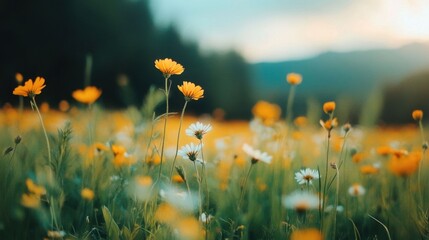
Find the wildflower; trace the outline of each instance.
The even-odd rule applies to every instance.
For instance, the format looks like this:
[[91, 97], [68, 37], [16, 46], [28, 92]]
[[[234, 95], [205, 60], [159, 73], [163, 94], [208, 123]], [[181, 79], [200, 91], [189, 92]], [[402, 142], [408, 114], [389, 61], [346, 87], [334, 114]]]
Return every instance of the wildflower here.
[[175, 61], [169, 58], [164, 58], [166, 59], [159, 59], [155, 61], [155, 67], [162, 72], [165, 78], [169, 78], [172, 75], [180, 75], [184, 70], [183, 66]]
[[358, 163], [362, 161], [366, 156], [366, 154], [361, 152], [360, 153], [356, 153], [352, 156], [352, 160], [354, 163]]
[[417, 152], [412, 152], [412, 153], [404, 155], [399, 156], [397, 155], [393, 155], [391, 159], [389, 160], [388, 167], [390, 171], [394, 174], [398, 176], [404, 177], [409, 176], [415, 172], [418, 169], [420, 160], [421, 160], [421, 154]]
[[290, 240], [323, 240], [323, 236], [321, 232], [317, 229], [313, 228], [307, 228], [309, 229], [295, 230], [293, 231], [290, 237]]
[[30, 179], [28, 178], [25, 183], [26, 183], [27, 188], [29, 192], [35, 195], [40, 196], [45, 195], [46, 193], [46, 189], [42, 186], [40, 186], [36, 184]]
[[360, 172], [363, 174], [369, 175], [371, 174], [375, 174], [379, 172], [379, 168], [373, 165], [364, 165], [360, 167]]
[[158, 222], [170, 224], [174, 222], [179, 216], [179, 212], [172, 206], [169, 204], [165, 203], [161, 203], [155, 212], [155, 216], [154, 217]]
[[21, 203], [24, 207], [31, 208], [38, 208], [40, 205], [40, 200], [41, 196], [46, 194], [46, 189], [42, 186], [40, 186], [36, 184], [30, 179], [26, 179], [26, 185], [29, 192], [30, 193], [24, 193], [21, 197]]
[[70, 108], [70, 104], [65, 100], [61, 100], [59, 103], [58, 107], [61, 112], [67, 112]]
[[336, 103], [333, 101], [329, 101], [331, 102], [325, 102], [323, 106], [323, 110], [326, 114], [330, 114], [334, 111], [336, 107]]
[[414, 110], [412, 113], [412, 115], [413, 119], [417, 121], [421, 121], [423, 117], [423, 111], [421, 110]]
[[98, 142], [94, 143], [94, 146], [98, 153], [99, 152], [108, 151], [109, 149], [107, 146], [102, 143]]
[[337, 118], [332, 118], [334, 119], [330, 119], [324, 122], [323, 120], [320, 120], [320, 123], [323, 128], [328, 131], [332, 130], [334, 127], [338, 126], [338, 122]]
[[183, 146], [178, 152], [178, 153], [183, 159], [187, 159], [194, 162], [197, 158], [198, 155], [201, 150], [201, 144], [197, 145], [194, 145], [193, 143]]
[[392, 151], [393, 151], [391, 147], [387, 146], [382, 146], [378, 147], [376, 151], [378, 152], [376, 153], [382, 156], [386, 156], [392, 153]]
[[180, 218], [178, 222], [175, 224], [176, 230], [180, 239], [186, 240], [201, 239], [202, 235], [202, 229], [200, 224], [197, 219], [196, 219], [192, 217], [188, 217], [184, 218]]
[[281, 109], [277, 104], [273, 104], [265, 101], [259, 101], [253, 106], [252, 111], [254, 117], [261, 119], [264, 124], [269, 126], [274, 124], [275, 122], [279, 120], [281, 113]]
[[38, 208], [40, 205], [40, 197], [34, 194], [24, 193], [21, 197], [21, 205], [28, 208]]
[[81, 89], [73, 91], [72, 95], [74, 99], [78, 101], [79, 102], [86, 104], [91, 104], [95, 102], [101, 95], [102, 91], [97, 88], [93, 86], [88, 86], [81, 90]]
[[310, 169], [311, 168], [305, 168], [307, 169], [302, 169], [298, 172], [295, 173], [295, 179], [298, 183], [299, 184], [307, 184], [311, 185], [313, 179], [319, 179], [320, 177], [318, 171]]
[[18, 72], [15, 74], [15, 78], [18, 84], [21, 84], [23, 80], [24, 79], [22, 74]]
[[93, 191], [94, 190], [92, 190], [88, 188], [83, 188], [81, 191], [81, 196], [84, 200], [88, 200], [89, 201], [93, 200], [95, 195]]
[[48, 230], [47, 233], [48, 238], [56, 239], [60, 239], [60, 238], [62, 239], [66, 234], [66, 232], [64, 231], [54, 231]]
[[172, 181], [176, 183], [183, 183], [184, 181], [184, 179], [178, 174], [176, 174], [172, 176]]
[[138, 176], [136, 179], [137, 184], [141, 186], [146, 187], [151, 186], [153, 182], [152, 178], [149, 176]]
[[213, 218], [214, 217], [210, 214], [206, 214], [208, 213], [203, 212], [200, 216], [199, 220], [203, 223], [209, 223]]
[[299, 116], [295, 118], [294, 121], [295, 126], [300, 127], [305, 127], [303, 126], [307, 125], [308, 120], [307, 119], [305, 116]]
[[319, 199], [316, 195], [306, 192], [299, 191], [295, 191], [289, 195], [284, 197], [282, 202], [285, 208], [293, 209], [296, 211], [300, 213], [304, 212], [308, 210], [315, 209], [319, 208]]
[[365, 194], [366, 193], [366, 189], [361, 185], [357, 183], [354, 184], [350, 187], [349, 187], [348, 191], [349, 195], [353, 196], [354, 197], [361, 196]]
[[268, 153], [253, 149], [250, 145], [246, 144], [243, 144], [243, 148], [242, 146], [243, 151], [247, 154], [252, 158], [251, 160], [252, 164], [254, 164], [260, 161], [270, 164], [272, 159], [272, 156], [268, 155]]
[[203, 98], [204, 91], [201, 86], [195, 84], [191, 82], [183, 81], [183, 84], [181, 85], [182, 86], [178, 85], [178, 89], [182, 92], [184, 96], [186, 101], [195, 100], [199, 100], [197, 99]]
[[347, 123], [345, 124], [344, 124], [342, 128], [346, 135], [349, 131], [350, 131], [352, 127], [351, 128], [351, 124]]
[[204, 125], [202, 123], [198, 122], [190, 125], [186, 130], [186, 134], [191, 137], [194, 136], [198, 139], [201, 140], [203, 136], [204, 135], [210, 131], [212, 130], [212, 126], [210, 124]]
[[41, 77], [37, 77], [33, 83], [33, 80], [31, 79], [25, 82], [24, 86], [19, 86], [14, 89], [13, 94], [16, 95], [33, 98], [36, 95], [40, 94], [42, 89], [45, 88], [45, 79]]
[[[334, 206], [333, 205], [329, 205], [325, 208], [325, 212], [330, 212], [334, 210]], [[344, 211], [344, 207], [342, 205], [338, 205], [336, 208], [337, 213], [338, 212], [342, 212]]]
[[291, 73], [287, 74], [286, 78], [287, 82], [291, 85], [299, 85], [302, 81], [302, 76], [300, 74], [294, 73]]

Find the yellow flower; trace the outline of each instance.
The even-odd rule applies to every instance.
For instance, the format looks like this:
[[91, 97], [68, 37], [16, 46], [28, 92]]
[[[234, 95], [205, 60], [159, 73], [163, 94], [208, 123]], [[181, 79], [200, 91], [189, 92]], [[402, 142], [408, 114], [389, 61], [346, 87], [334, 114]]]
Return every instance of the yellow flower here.
[[379, 146], [376, 151], [378, 152], [376, 153], [382, 156], [386, 156], [392, 153], [393, 151], [391, 147], [387, 146]]
[[366, 154], [361, 152], [360, 153], [356, 153], [352, 156], [352, 160], [354, 163], [358, 163], [362, 161], [366, 156]]
[[322, 240], [323, 238], [323, 236], [321, 232], [317, 229], [313, 228], [309, 228], [309, 229], [296, 230], [292, 232], [290, 239], [291, 240]]
[[89, 86], [82, 90], [81, 89], [73, 91], [72, 95], [74, 99], [78, 101], [79, 102], [86, 104], [91, 104], [95, 102], [101, 95], [102, 91], [97, 88], [93, 86]]
[[149, 176], [139, 176], [135, 178], [137, 179], [136, 180], [137, 184], [138, 184], [143, 187], [147, 187], [152, 185], [153, 181], [151, 177]]
[[40, 205], [40, 197], [34, 194], [32, 194], [24, 193], [21, 197], [21, 203], [24, 207], [31, 208], [38, 208]]
[[421, 110], [415, 110], [412, 112], [412, 116], [414, 120], [418, 121], [422, 120], [423, 116], [423, 111]]
[[257, 118], [261, 119], [264, 124], [268, 126], [273, 125], [275, 122], [279, 120], [281, 113], [281, 109], [277, 104], [273, 104], [265, 101], [259, 101], [253, 106], [252, 111], [253, 115]]
[[28, 179], [30, 178], [26, 179], [26, 185], [29, 192], [35, 195], [40, 196], [45, 195], [46, 193], [46, 189], [42, 186], [40, 186], [36, 184], [30, 179]]
[[197, 100], [204, 97], [203, 94], [204, 94], [204, 90], [198, 85], [196, 85], [193, 83], [185, 81], [183, 81], [183, 85], [178, 85], [178, 89], [182, 92], [184, 96], [186, 101], [195, 100]]
[[198, 220], [192, 217], [187, 217], [185, 218], [180, 218], [178, 222], [175, 224], [175, 228], [181, 238], [182, 239], [186, 239], [190, 240], [197, 239], [202, 239], [202, 229], [200, 224]]
[[90, 201], [94, 199], [95, 194], [94, 194], [93, 190], [92, 190], [88, 188], [85, 188], [81, 190], [81, 197], [86, 200]]
[[29, 80], [25, 82], [24, 86], [19, 86], [14, 89], [13, 94], [16, 95], [33, 98], [36, 95], [40, 94], [42, 89], [47, 85], [43, 84], [45, 83], [45, 79], [41, 77], [37, 77], [34, 82], [30, 78]]
[[172, 75], [180, 75], [184, 70], [183, 66], [175, 61], [169, 58], [164, 58], [166, 59], [159, 59], [155, 61], [155, 67], [163, 73], [164, 77], [168, 78]]
[[295, 118], [294, 123], [297, 127], [302, 127], [306, 126], [308, 121], [306, 117], [304, 116], [299, 116]]
[[286, 78], [287, 82], [291, 85], [299, 85], [302, 81], [302, 76], [300, 74], [294, 73], [291, 73], [287, 74]]
[[328, 102], [324, 103], [323, 107], [323, 111], [327, 114], [331, 114], [335, 109], [336, 107], [336, 103], [333, 101]]
[[161, 223], [164, 223], [171, 224], [176, 221], [177, 218], [178, 220], [179, 214], [179, 213], [174, 207], [169, 204], [165, 203], [161, 203], [158, 207], [156, 211], [154, 216], [155, 220]]

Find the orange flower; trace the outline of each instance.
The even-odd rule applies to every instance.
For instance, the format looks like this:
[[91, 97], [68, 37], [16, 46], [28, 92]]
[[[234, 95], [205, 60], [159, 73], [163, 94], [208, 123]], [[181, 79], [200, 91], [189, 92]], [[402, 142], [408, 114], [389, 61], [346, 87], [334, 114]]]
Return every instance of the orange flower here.
[[43, 84], [45, 83], [45, 79], [41, 77], [37, 77], [33, 84], [33, 80], [29, 79], [29, 80], [25, 82], [24, 86], [19, 86], [14, 89], [13, 94], [16, 95], [33, 98], [36, 95], [40, 94], [42, 89], [47, 85]]
[[30, 179], [28, 178], [25, 183], [26, 183], [27, 188], [29, 192], [35, 195], [40, 196], [45, 195], [46, 193], [46, 189], [42, 186], [40, 186], [36, 184]]
[[302, 76], [300, 74], [294, 73], [291, 73], [287, 74], [286, 78], [287, 82], [291, 85], [299, 85], [302, 81]]
[[375, 174], [379, 172], [379, 168], [378, 168], [373, 165], [365, 165], [360, 167], [360, 172], [363, 174], [369, 175], [371, 174]]
[[181, 65], [169, 58], [165, 58], [164, 60], [160, 59], [155, 61], [155, 67], [163, 73], [164, 77], [168, 78], [172, 75], [180, 75], [184, 70], [183, 66]]
[[302, 127], [306, 126], [308, 121], [307, 118], [308, 117], [303, 116], [299, 116], [294, 119], [294, 124], [298, 127]]
[[204, 94], [204, 90], [198, 85], [196, 85], [193, 83], [185, 81], [183, 81], [183, 85], [178, 85], [178, 89], [182, 92], [184, 96], [186, 101], [195, 100], [197, 100], [204, 97], [203, 94]]
[[176, 183], [183, 183], [184, 181], [184, 180], [180, 175], [176, 174], [172, 176], [172, 181]]
[[323, 128], [329, 131], [333, 129], [334, 127], [338, 126], [338, 122], [337, 118], [333, 118], [332, 120], [328, 120], [324, 122], [323, 120], [320, 120], [320, 123]]
[[31, 208], [38, 208], [40, 205], [40, 197], [38, 195], [25, 193], [21, 195], [21, 203], [24, 207]]
[[89, 86], [81, 90], [81, 89], [73, 91], [72, 95], [74, 99], [78, 101], [79, 102], [86, 104], [91, 104], [95, 102], [101, 95], [102, 91], [97, 88], [93, 86]]
[[333, 101], [328, 102], [324, 103], [323, 107], [323, 111], [327, 114], [331, 114], [335, 109], [336, 107], [336, 103]]
[[421, 160], [421, 154], [417, 152], [413, 152], [407, 155], [397, 156], [399, 155], [393, 155], [389, 162], [388, 166], [390, 171], [394, 174], [398, 176], [404, 177], [408, 176], [412, 174], [418, 169], [420, 160]]
[[93, 190], [92, 190], [88, 188], [83, 188], [81, 191], [81, 197], [86, 200], [90, 201], [94, 199], [95, 194], [94, 194]]
[[290, 239], [293, 240], [321, 240], [323, 239], [323, 235], [322, 234], [318, 229], [312, 228], [307, 228], [309, 229], [296, 230], [292, 232]]
[[412, 116], [414, 120], [418, 121], [422, 120], [423, 116], [423, 111], [421, 110], [415, 110], [412, 112]]
[[354, 163], [358, 163], [362, 161], [366, 156], [366, 154], [365, 154], [361, 152], [362, 153], [356, 153], [352, 156], [352, 160]]
[[269, 126], [274, 124], [275, 122], [279, 120], [281, 113], [281, 109], [277, 104], [273, 104], [265, 101], [258, 101], [254, 106], [252, 109], [252, 112], [255, 117], [261, 119], [264, 124]]
[[21, 73], [17, 72], [15, 75], [15, 78], [19, 85], [20, 84], [21, 84], [23, 80], [23, 75]]
[[392, 153], [393, 151], [391, 147], [387, 146], [381, 146], [377, 148], [377, 154], [384, 156], [386, 156]]

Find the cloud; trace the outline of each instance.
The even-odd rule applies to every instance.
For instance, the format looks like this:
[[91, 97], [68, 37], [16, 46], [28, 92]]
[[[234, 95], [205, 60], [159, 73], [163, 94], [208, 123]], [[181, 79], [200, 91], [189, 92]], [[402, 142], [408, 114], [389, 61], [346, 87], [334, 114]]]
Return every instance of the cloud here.
[[155, 7], [158, 17], [168, 15], [163, 21], [157, 20], [161, 25], [173, 22], [178, 28], [184, 38], [197, 41], [203, 50], [221, 50], [236, 49], [248, 60], [252, 62], [304, 58], [329, 50], [340, 51], [386, 47], [396, 47], [412, 41], [423, 41], [429, 39], [429, 4], [422, 0], [383, 0], [341, 1], [337, 0], [323, 1], [279, 1], [269, 0], [265, 1], [221, 0], [208, 2], [199, 0], [173, 1], [156, 0], [161, 6]]

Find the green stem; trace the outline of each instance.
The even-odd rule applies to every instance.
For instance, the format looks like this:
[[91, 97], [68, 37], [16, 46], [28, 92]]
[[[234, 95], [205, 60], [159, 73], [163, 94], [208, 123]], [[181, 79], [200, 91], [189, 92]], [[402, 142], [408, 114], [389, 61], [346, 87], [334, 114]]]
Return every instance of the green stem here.
[[424, 132], [423, 127], [422, 120], [420, 120], [419, 123], [420, 132], [422, 141], [422, 157], [419, 163], [418, 173], [418, 177], [417, 181], [419, 194], [420, 199], [420, 203], [422, 204], [421, 208], [422, 206], [423, 208], [423, 192], [421, 184], [421, 169], [422, 169], [425, 156], [426, 149], [424, 145], [426, 144], [425, 141]]
[[293, 84], [290, 89], [287, 103], [287, 107], [286, 122], [288, 126], [291, 123], [293, 111], [292, 113], [292, 110], [294, 99], [295, 91], [295, 87]]
[[337, 167], [335, 167], [336, 172], [337, 176], [336, 183], [336, 191], [335, 202], [333, 210], [334, 210], [334, 214], [333, 233], [333, 238], [331, 239], [336, 239], [336, 225], [337, 215], [338, 199], [339, 193], [340, 181], [339, 168]]
[[203, 215], [202, 214], [202, 202], [201, 185], [201, 178], [199, 174], [198, 169], [196, 165], [196, 163], [197, 162], [193, 161], [196, 173], [197, 180], [198, 184], [199, 202], [198, 204], [199, 206], [199, 216]]
[[252, 168], [254, 164], [252, 163], [249, 169], [243, 184], [241, 187], [240, 198], [239, 197], [238, 207], [239, 212], [241, 209], [241, 205], [244, 195], [246, 187], [247, 182], [251, 172]]
[[[43, 130], [46, 142], [48, 152], [49, 168], [49, 172], [50, 174], [49, 179], [52, 179], [52, 165], [51, 150], [49, 140], [45, 126], [40, 112], [36, 102], [34, 96], [32, 96], [30, 101], [37, 113]], [[51, 194], [49, 203], [50, 207], [51, 219], [51, 225], [57, 229], [59, 229], [59, 228], [56, 217], [54, 198]]]
[[[328, 130], [327, 147], [326, 155], [325, 172], [325, 178], [323, 190], [322, 206], [321, 213], [323, 214], [325, 209], [327, 194], [327, 190], [328, 172], [329, 158], [330, 140], [331, 134], [331, 130]], [[323, 227], [324, 219], [322, 216], [321, 223], [321, 228], [323, 232]]]
[[158, 176], [157, 181], [160, 179], [162, 170], [163, 160], [164, 154], [165, 140], [166, 134], [167, 122], [169, 111], [169, 92], [168, 81], [168, 77], [165, 77], [165, 83], [164, 88], [165, 86], [164, 92], [165, 90], [166, 106], [166, 110], [164, 119], [163, 136], [161, 146], [160, 163]]
[[172, 165], [170, 173], [170, 182], [172, 182], [172, 177], [174, 170], [177, 157], [178, 153], [179, 143], [180, 136], [182, 124], [183, 123], [183, 119], [185, 111], [185, 110], [187, 106], [188, 100], [187, 102], [186, 100], [181, 113], [179, 127], [177, 136], [176, 145], [176, 149], [175, 154]]

